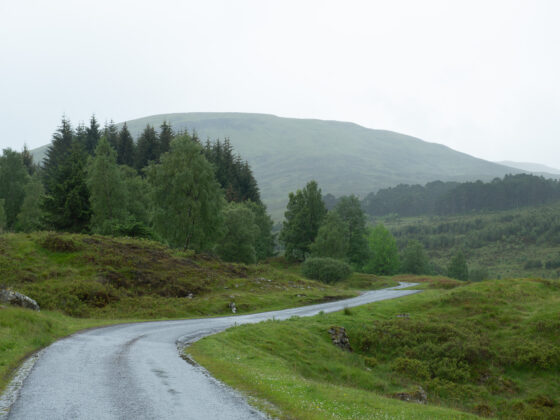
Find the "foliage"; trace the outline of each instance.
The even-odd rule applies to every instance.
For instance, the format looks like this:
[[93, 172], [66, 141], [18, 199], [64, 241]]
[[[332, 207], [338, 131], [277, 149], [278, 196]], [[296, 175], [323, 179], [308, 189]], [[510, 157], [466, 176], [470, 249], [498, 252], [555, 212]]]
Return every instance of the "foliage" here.
[[435, 181], [424, 185], [401, 185], [380, 190], [376, 193], [371, 193], [363, 200], [363, 206], [367, 213], [373, 216], [381, 216], [393, 213], [403, 216], [430, 215], [444, 215], [468, 213], [473, 211], [504, 210], [545, 204], [560, 200], [560, 181], [527, 174], [507, 175], [502, 178], [496, 178], [490, 182], [485, 183], [481, 181], [460, 183]]
[[318, 231], [316, 239], [310, 247], [311, 255], [313, 257], [328, 257], [343, 260], [347, 258], [349, 247], [348, 239], [349, 241], [348, 226], [342, 220], [337, 211], [329, 211], [326, 215], [322, 224]]
[[416, 274], [429, 274], [430, 270], [429, 265], [429, 260], [422, 244], [416, 240], [410, 240], [408, 243], [402, 254], [401, 261], [401, 271], [405, 273]]
[[369, 236], [369, 246], [371, 253], [370, 259], [364, 268], [365, 271], [369, 273], [389, 275], [397, 272], [400, 265], [398, 251], [395, 240], [391, 233], [385, 228], [383, 224], [377, 224], [372, 230]]
[[[319, 409], [319, 418], [372, 418], [375, 413], [367, 402], [377, 401], [377, 406], [395, 401], [386, 398], [422, 387], [427, 393], [428, 405], [400, 403], [395, 418], [472, 418], [478, 414], [500, 418], [557, 418], [560, 414], [558, 373], [560, 368], [560, 335], [556, 333], [560, 323], [556, 316], [560, 302], [560, 286], [557, 281], [521, 280], [503, 280], [462, 285], [451, 290], [432, 288], [416, 295], [380, 302], [352, 309], [352, 316], [340, 312], [307, 318], [240, 326], [197, 342], [188, 352], [221, 380], [274, 403], [286, 417], [313, 418]], [[332, 345], [327, 330], [334, 325], [344, 325], [354, 352], [345, 352]], [[302, 393], [284, 390], [287, 378], [302, 385]], [[322, 410], [330, 402], [333, 411]], [[426, 413], [428, 409], [445, 411]]]
[[275, 251], [276, 234], [272, 233], [273, 222], [264, 204], [250, 201], [246, 201], [244, 204], [252, 211], [254, 218], [254, 222], [258, 229], [257, 237], [254, 244], [257, 261], [263, 260], [274, 255]]
[[127, 218], [126, 205], [126, 193], [125, 186], [121, 178], [121, 174], [116, 161], [117, 159], [116, 153], [109, 143], [106, 137], [102, 137], [95, 150], [95, 156], [90, 161], [87, 168], [87, 177], [86, 181], [90, 194], [90, 200], [92, 213], [91, 224], [93, 232], [104, 234], [110, 234], [114, 232], [115, 225], [123, 222]]
[[469, 279], [469, 273], [467, 264], [466, 259], [462, 251], [458, 251], [452, 258], [448, 266], [447, 275], [452, 278], [465, 281]]
[[121, 128], [118, 136], [117, 149], [117, 163], [120, 165], [126, 165], [130, 167], [134, 167], [135, 155], [135, 147], [133, 139], [128, 129], [126, 121]]
[[204, 150], [205, 157], [214, 165], [217, 179], [225, 193], [226, 201], [230, 201], [240, 202], [249, 200], [255, 203], [260, 203], [261, 201], [257, 182], [247, 161], [243, 161], [240, 155], [234, 154], [232, 145], [227, 137], [222, 143], [219, 139], [212, 143], [208, 140], [205, 145]]
[[90, 119], [90, 125], [86, 129], [86, 133], [85, 142], [83, 145], [85, 150], [89, 155], [93, 155], [101, 136], [100, 130], [99, 129], [99, 125], [94, 114]]
[[308, 278], [318, 280], [325, 283], [333, 283], [338, 282], [347, 278], [352, 274], [352, 270], [349, 265], [339, 260], [331, 258], [308, 258], [301, 264], [301, 271], [304, 276]]
[[40, 229], [42, 226], [41, 221], [43, 218], [43, 212], [41, 208], [41, 204], [44, 193], [44, 188], [39, 174], [36, 171], [31, 177], [24, 189], [25, 197], [17, 217], [16, 228], [17, 231], [31, 232]]
[[292, 260], [303, 261], [309, 254], [311, 245], [314, 241], [317, 235], [320, 226], [327, 211], [322, 200], [321, 190], [315, 181], [310, 181], [303, 190], [299, 190], [295, 193], [290, 193], [287, 209], [284, 215], [285, 218], [279, 240], [284, 244], [286, 257]]
[[255, 244], [260, 232], [260, 228], [256, 225], [254, 214], [245, 204], [229, 203], [227, 207], [223, 210], [224, 235], [216, 247], [216, 251], [221, 258], [226, 261], [246, 263], [247, 264], [255, 263], [257, 258], [255, 248]]
[[0, 199], [0, 233], [3, 233], [6, 229], [7, 221], [6, 223], [5, 203], [5, 199]]
[[13, 229], [19, 212], [25, 197], [25, 187], [29, 179], [29, 174], [24, 164], [23, 159], [21, 154], [10, 149], [4, 149], [0, 161], [0, 199], [5, 199], [4, 207], [6, 218], [6, 228]]
[[335, 211], [339, 214], [342, 221], [347, 227], [347, 244], [348, 242], [347, 258], [350, 263], [357, 267], [362, 267], [367, 261], [369, 256], [367, 239], [366, 220], [365, 215], [363, 211], [358, 197], [354, 195], [340, 197], [335, 207]]
[[173, 247], [178, 247], [200, 251], [209, 248], [219, 235], [221, 222], [220, 217], [220, 212], [223, 206], [223, 198], [221, 190], [215, 179], [212, 166], [203, 156], [201, 147], [186, 134], [174, 139], [171, 145], [171, 151], [162, 155], [160, 164], [152, 164], [147, 169], [148, 179], [153, 189], [153, 202], [157, 204], [154, 215], [154, 227], [157, 233]]
[[146, 167], [149, 163], [155, 163], [159, 161], [160, 153], [160, 148], [158, 136], [153, 126], [147, 125], [137, 141], [135, 152], [135, 168], [139, 171]]
[[73, 232], [86, 232], [89, 228], [91, 213], [89, 194], [86, 183], [86, 155], [78, 142], [73, 142], [69, 152], [58, 163], [56, 170], [51, 171], [51, 177], [46, 185], [46, 194], [42, 206], [45, 213], [45, 221], [48, 226], [57, 230]]

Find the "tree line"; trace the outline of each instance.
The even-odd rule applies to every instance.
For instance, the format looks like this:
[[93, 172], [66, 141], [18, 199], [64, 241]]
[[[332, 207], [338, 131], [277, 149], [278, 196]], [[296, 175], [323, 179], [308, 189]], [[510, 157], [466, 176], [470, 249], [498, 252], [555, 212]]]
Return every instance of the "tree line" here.
[[[366, 217], [359, 198], [354, 195], [340, 197], [328, 210], [320, 188], [315, 181], [311, 181], [302, 189], [290, 194], [279, 239], [284, 247], [284, 255], [289, 260], [303, 262], [302, 271], [306, 276], [329, 282], [336, 281], [348, 276], [352, 270], [381, 275], [392, 275], [397, 273], [422, 274], [432, 274], [434, 271], [422, 243], [415, 239], [411, 240], [399, 250], [394, 236], [381, 223], [369, 229], [366, 223]], [[468, 279], [468, 268], [463, 254], [459, 252], [450, 262], [447, 273], [452, 277], [464, 280]]]
[[196, 133], [176, 132], [165, 122], [157, 130], [148, 124], [135, 143], [125, 122], [119, 130], [112, 122], [101, 129], [93, 115], [87, 128], [82, 123], [74, 129], [65, 117], [54, 134], [43, 162], [35, 164], [26, 146], [21, 153], [5, 148], [0, 159], [0, 231], [29, 231], [46, 230], [146, 237], [164, 242], [178, 248], [215, 252], [225, 260], [251, 263], [274, 254], [275, 238], [272, 231], [272, 221], [261, 201], [258, 186], [248, 163], [234, 152], [229, 140], [211, 142], [201, 145]]
[[372, 216], [383, 216], [391, 214], [402, 216], [437, 215], [446, 215], [461, 214], [478, 211], [499, 211], [551, 203], [560, 200], [560, 181], [527, 174], [505, 175], [486, 183], [481, 181], [460, 183], [436, 181], [428, 183], [424, 186], [403, 184], [390, 188], [382, 189], [375, 193], [371, 193], [363, 199], [362, 205], [366, 213]]

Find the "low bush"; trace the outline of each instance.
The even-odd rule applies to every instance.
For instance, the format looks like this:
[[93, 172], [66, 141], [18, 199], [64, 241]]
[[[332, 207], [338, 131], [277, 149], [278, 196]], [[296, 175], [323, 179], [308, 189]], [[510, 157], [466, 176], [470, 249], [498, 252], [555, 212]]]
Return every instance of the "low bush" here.
[[309, 258], [301, 265], [301, 271], [304, 276], [308, 278], [321, 281], [325, 283], [334, 283], [348, 278], [352, 273], [351, 267], [342, 261], [330, 258]]

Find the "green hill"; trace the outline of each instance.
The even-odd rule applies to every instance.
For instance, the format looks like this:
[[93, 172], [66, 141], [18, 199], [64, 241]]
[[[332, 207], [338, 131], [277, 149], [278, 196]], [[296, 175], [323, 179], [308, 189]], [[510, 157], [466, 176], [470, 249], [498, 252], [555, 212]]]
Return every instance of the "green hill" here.
[[[131, 132], [136, 137], [148, 123], [157, 127], [166, 119], [176, 130], [195, 129], [202, 140], [229, 137], [236, 151], [251, 164], [260, 187], [263, 198], [275, 219], [280, 219], [286, 204], [288, 193], [301, 187], [311, 179], [317, 180], [324, 194], [331, 193], [337, 196], [352, 193], [362, 196], [378, 189], [403, 183], [424, 183], [435, 180], [451, 181], [476, 180], [488, 180], [510, 173], [519, 173], [523, 171], [486, 161], [458, 152], [440, 144], [426, 142], [413, 137], [389, 131], [371, 129], [347, 122], [286, 118], [262, 114], [232, 113], [175, 113], [157, 115], [126, 121]], [[36, 157], [41, 158], [40, 152], [45, 150], [35, 149]]]

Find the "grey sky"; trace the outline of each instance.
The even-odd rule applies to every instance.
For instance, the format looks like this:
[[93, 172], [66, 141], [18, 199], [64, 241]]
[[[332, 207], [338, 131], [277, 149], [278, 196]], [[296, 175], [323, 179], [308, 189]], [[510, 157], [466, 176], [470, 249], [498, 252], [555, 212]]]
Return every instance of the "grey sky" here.
[[73, 122], [87, 121], [94, 112], [102, 122], [109, 118], [119, 121], [166, 112], [225, 111], [272, 113], [281, 116], [352, 121], [371, 128], [388, 129], [420, 137], [489, 160], [535, 161], [560, 168], [560, 53], [560, 2], [556, 1], [288, 1], [158, 1], [0, 0], [0, 146], [20, 149], [25, 141], [32, 148], [48, 143], [64, 112]]

